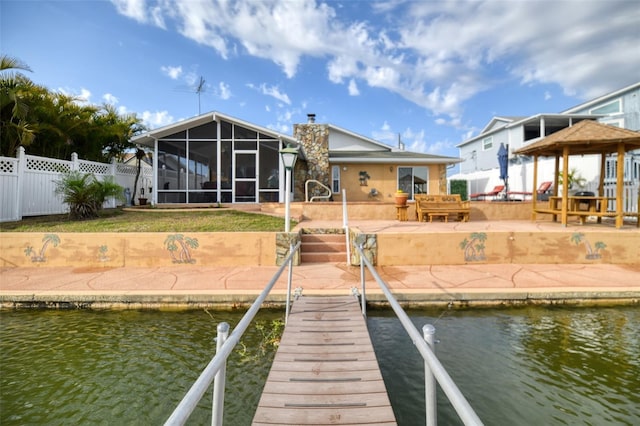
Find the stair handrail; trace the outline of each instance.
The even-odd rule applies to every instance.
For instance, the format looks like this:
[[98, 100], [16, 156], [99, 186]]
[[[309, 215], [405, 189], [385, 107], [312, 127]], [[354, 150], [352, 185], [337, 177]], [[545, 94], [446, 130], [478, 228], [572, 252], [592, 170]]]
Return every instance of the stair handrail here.
[[[199, 376], [165, 423], [164, 426], [184, 425], [191, 414], [213, 381], [220, 378], [224, 379], [224, 374], [227, 359], [256, 315], [262, 304], [273, 288], [285, 268], [289, 267], [288, 288], [290, 293], [293, 262], [293, 256], [299, 249], [301, 244], [299, 240], [295, 246], [291, 245], [289, 253], [278, 270], [239, 322], [234, 330], [228, 337], [224, 336], [224, 342], [217, 350], [215, 355]], [[224, 383], [215, 383], [212, 410], [212, 425], [222, 425], [222, 414], [224, 391]], [[289, 312], [290, 294], [287, 294], [287, 316]]]
[[347, 255], [346, 264], [351, 267], [350, 246], [350, 238], [348, 222], [347, 204], [346, 197], [346, 189], [342, 189], [342, 193], [343, 215], [343, 229], [345, 234], [346, 242], [346, 249]]
[[[332, 193], [331, 188], [330, 188], [319, 181], [314, 179], [310, 179], [305, 182], [305, 202], [312, 202], [318, 199], [330, 200]], [[327, 195], [319, 195], [309, 198], [309, 184], [314, 183], [327, 191]]]
[[[356, 246], [360, 257], [362, 295], [361, 300], [363, 314], [366, 318], [365, 266], [379, 285], [393, 310], [425, 361], [425, 381], [430, 377], [435, 377], [454, 408], [456, 412], [465, 425], [484, 425], [450, 376], [442, 365], [425, 339], [427, 333], [425, 329], [425, 336], [421, 335], [409, 317], [392, 294], [386, 283], [382, 279], [364, 253], [362, 244]], [[435, 391], [431, 396], [425, 396], [425, 405], [427, 409], [427, 426], [433, 426], [437, 425], [435, 414]]]

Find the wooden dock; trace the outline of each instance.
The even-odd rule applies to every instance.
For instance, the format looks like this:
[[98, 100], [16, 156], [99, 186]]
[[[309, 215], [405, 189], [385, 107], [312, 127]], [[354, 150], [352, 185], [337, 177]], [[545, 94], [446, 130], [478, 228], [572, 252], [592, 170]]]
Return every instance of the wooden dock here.
[[252, 425], [356, 425], [360, 424], [395, 425], [396, 421], [386, 390], [369, 335], [358, 301], [354, 296], [334, 297], [318, 297], [302, 296], [293, 303], [288, 321], [266, 383]]

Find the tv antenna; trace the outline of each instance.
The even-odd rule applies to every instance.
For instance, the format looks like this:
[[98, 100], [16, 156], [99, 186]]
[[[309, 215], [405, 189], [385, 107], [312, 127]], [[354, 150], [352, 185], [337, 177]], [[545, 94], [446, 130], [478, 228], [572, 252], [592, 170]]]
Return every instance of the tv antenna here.
[[201, 113], [201, 94], [205, 89], [205, 82], [204, 78], [200, 75], [196, 88], [195, 86], [195, 90], [198, 96], [198, 115], [202, 114]]
[[187, 86], [189, 88], [186, 90], [184, 90], [184, 85], [182, 90], [178, 89], [178, 91], [196, 93], [198, 97], [198, 115], [202, 114], [201, 113], [201, 94], [206, 91], [206, 81], [201, 75], [198, 80], [195, 84]]

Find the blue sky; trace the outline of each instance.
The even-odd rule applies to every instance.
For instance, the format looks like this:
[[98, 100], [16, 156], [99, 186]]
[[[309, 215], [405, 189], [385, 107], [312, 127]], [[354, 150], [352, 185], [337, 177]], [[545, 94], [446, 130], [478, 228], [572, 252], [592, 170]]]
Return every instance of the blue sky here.
[[[399, 134], [408, 150], [457, 157], [457, 144], [479, 132], [494, 115], [529, 115], [539, 113], [555, 113], [640, 80], [640, 9], [636, 0], [601, 0], [349, 1], [219, 1], [72, 0], [60, 1], [0, 0], [0, 52], [23, 60], [34, 70], [27, 75], [36, 83], [77, 96], [92, 104], [112, 103], [122, 112], [136, 112], [149, 127], [157, 127], [213, 110], [291, 135], [293, 124], [307, 122], [306, 113], [316, 113], [318, 122], [334, 124], [395, 147]], [[200, 77], [206, 81], [199, 101], [195, 88]]]

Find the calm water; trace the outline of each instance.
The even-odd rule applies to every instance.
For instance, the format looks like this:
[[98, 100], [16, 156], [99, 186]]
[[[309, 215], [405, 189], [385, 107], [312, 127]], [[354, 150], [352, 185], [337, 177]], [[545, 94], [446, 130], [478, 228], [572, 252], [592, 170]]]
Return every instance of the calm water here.
[[[235, 324], [244, 313], [200, 310], [176, 312], [138, 311], [0, 311], [0, 425], [126, 424], [139, 425], [162, 424], [215, 352], [214, 329], [220, 320]], [[640, 425], [640, 307], [612, 308], [531, 308], [500, 310], [422, 310], [409, 312], [419, 329], [426, 323], [435, 323], [439, 342], [436, 348], [438, 356], [486, 425]], [[369, 325], [396, 415], [400, 425], [424, 424], [423, 362], [397, 321], [388, 311], [369, 311]], [[229, 362], [225, 412], [225, 425], [249, 425], [274, 353], [269, 334], [283, 313], [269, 310], [258, 315], [258, 327], [252, 327]], [[438, 395], [439, 425], [461, 424], [443, 394]], [[191, 418], [190, 424], [210, 424], [210, 393]]]

